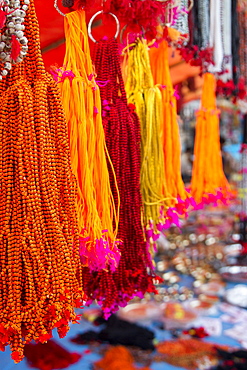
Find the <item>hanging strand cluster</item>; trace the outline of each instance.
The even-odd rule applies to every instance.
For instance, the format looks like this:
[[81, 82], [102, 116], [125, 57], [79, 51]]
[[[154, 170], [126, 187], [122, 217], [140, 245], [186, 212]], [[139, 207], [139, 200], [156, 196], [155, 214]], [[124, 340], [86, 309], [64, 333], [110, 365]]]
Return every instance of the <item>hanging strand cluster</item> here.
[[[107, 162], [107, 153], [101, 115], [101, 104], [99, 88], [95, 80], [90, 54], [84, 10], [71, 12], [65, 16], [66, 53], [63, 65], [66, 66], [66, 70], [59, 69], [57, 77], [68, 126], [72, 170], [77, 180], [78, 189], [77, 196], [77, 211], [79, 223], [80, 247], [81, 263], [92, 271], [107, 269], [113, 270], [117, 267], [120, 255], [118, 249], [119, 243], [116, 239], [118, 220], [117, 212], [119, 199], [116, 203], [116, 208], [111, 190]], [[115, 182], [114, 192], [118, 194]], [[110, 172], [114, 171], [110, 167]]]
[[204, 76], [201, 106], [200, 110], [197, 112], [196, 133], [194, 153], [194, 158], [191, 187], [191, 194], [197, 204], [216, 202], [220, 200], [224, 202], [231, 196], [230, 187], [223, 170], [220, 143], [219, 120], [219, 112], [216, 106], [216, 98], [215, 94], [216, 84], [215, 78], [213, 74], [207, 73]]
[[159, 229], [162, 228], [165, 222], [164, 215], [167, 208], [168, 195], [167, 185], [165, 181], [165, 165], [163, 148], [162, 129], [162, 95], [159, 86], [154, 84], [150, 64], [147, 41], [143, 39], [137, 39], [136, 43], [131, 45], [127, 52], [126, 87], [128, 102], [136, 106], [136, 112], [140, 119], [141, 127], [141, 190], [144, 207], [144, 227], [146, 228], [148, 238], [155, 239]]
[[44, 342], [52, 336], [51, 331], [56, 327], [62, 338], [69, 329], [69, 321], [76, 322], [74, 307], [80, 306], [82, 297], [78, 231], [75, 204], [75, 180], [72, 174], [69, 157], [69, 149], [67, 137], [67, 129], [59, 94], [55, 83], [45, 71], [40, 51], [38, 22], [36, 17], [33, 0], [31, 0], [25, 22], [25, 34], [29, 41], [29, 50], [24, 62], [14, 66], [9, 75], [0, 82], [0, 221], [0, 350], [10, 343], [13, 359], [18, 363], [23, 357], [23, 345], [32, 340]]
[[[171, 216], [174, 211], [175, 211], [181, 215], [186, 214], [188, 208], [190, 204], [190, 197], [185, 188], [181, 175], [181, 150], [179, 129], [177, 117], [177, 93], [172, 84], [169, 67], [168, 44], [164, 39], [159, 45], [159, 48], [150, 48], [150, 60], [154, 81], [156, 84], [160, 84], [162, 97], [162, 128], [161, 126], [162, 133], [165, 167], [165, 179], [167, 187], [167, 197], [171, 198], [169, 202], [170, 212], [167, 214]], [[166, 226], [170, 227], [170, 222], [168, 221]]]
[[[96, 42], [93, 59], [100, 88], [102, 106], [103, 124], [105, 132], [107, 147], [116, 175], [120, 196], [120, 217], [118, 237], [121, 241], [120, 249], [122, 253], [118, 270], [112, 274], [103, 272], [108, 283], [108, 288], [98, 289], [96, 298], [104, 301], [103, 305], [105, 312], [117, 310], [119, 306], [125, 305], [134, 295], [141, 294], [153, 289], [152, 276], [147, 273], [147, 267], [152, 272], [152, 263], [147, 249], [142, 227], [141, 218], [142, 203], [140, 189], [140, 123], [133, 107], [128, 107], [125, 89], [121, 71], [118, 45], [115, 39], [109, 39]], [[116, 205], [118, 201], [118, 194], [115, 189], [115, 178], [111, 174], [111, 184]], [[96, 279], [96, 288], [98, 283]]]

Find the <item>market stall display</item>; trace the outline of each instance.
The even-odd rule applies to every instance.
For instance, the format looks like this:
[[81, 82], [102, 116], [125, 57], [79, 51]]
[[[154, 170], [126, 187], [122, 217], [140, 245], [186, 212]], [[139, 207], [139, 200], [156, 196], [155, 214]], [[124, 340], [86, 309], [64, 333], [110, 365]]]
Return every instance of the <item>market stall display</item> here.
[[[20, 369], [26, 367], [25, 354], [30, 364], [44, 370], [94, 364], [95, 369], [127, 367], [137, 369], [135, 362], [141, 362], [145, 369], [159, 369], [159, 364], [201, 370], [244, 364], [245, 351], [235, 351], [231, 345], [246, 348], [246, 264], [246, 136], [247, 118], [245, 62], [245, 0], [194, 1], [190, 0], [53, 0], [54, 14], [49, 19], [47, 8], [38, 0], [0, 0], [0, 137], [0, 197], [2, 217], [0, 221], [0, 350], [10, 347], [14, 361], [7, 365], [9, 370], [17, 362]], [[44, 13], [52, 29], [41, 32], [42, 46], [49, 74], [45, 69], [41, 53], [39, 29], [34, 3], [41, 18]], [[179, 75], [174, 86], [174, 68], [192, 68], [191, 78], [186, 81]], [[241, 143], [241, 152], [233, 160], [243, 159], [241, 166], [230, 160], [229, 147]], [[46, 55], [57, 46], [57, 56], [53, 51], [53, 66], [48, 65]], [[62, 338], [72, 331], [60, 347], [54, 328]], [[182, 105], [195, 97], [197, 104]], [[187, 166], [187, 175], [181, 168], [181, 149], [183, 168]], [[83, 313], [82, 306], [92, 306]], [[87, 362], [86, 355], [92, 353], [91, 360]], [[124, 366], [118, 356], [122, 352]], [[185, 134], [181, 128], [189, 125]], [[125, 346], [112, 348], [114, 344]], [[76, 351], [69, 346], [78, 346]]]

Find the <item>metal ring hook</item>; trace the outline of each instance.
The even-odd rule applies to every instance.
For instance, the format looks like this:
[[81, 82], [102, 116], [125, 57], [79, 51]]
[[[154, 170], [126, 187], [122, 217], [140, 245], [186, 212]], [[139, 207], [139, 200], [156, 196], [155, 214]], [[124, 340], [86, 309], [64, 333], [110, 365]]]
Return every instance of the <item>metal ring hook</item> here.
[[[124, 33], [126, 30], [129, 24], [125, 24], [122, 29], [120, 33], [120, 43], [123, 43], [123, 37]], [[145, 30], [143, 26], [138, 24], [141, 29], [142, 35], [144, 38], [145, 34]]]
[[59, 9], [58, 4], [58, 0], [54, 0], [54, 8], [56, 9], [58, 13], [64, 17], [67, 16]]
[[[100, 11], [99, 11], [92, 16], [88, 24], [88, 34], [91, 40], [95, 43], [97, 42], [92, 35], [92, 25], [94, 21], [97, 16], [104, 13], [104, 11], [102, 10]], [[109, 14], [115, 19], [117, 27], [117, 30], [115, 35], [115, 39], [117, 39], [118, 36], [120, 31], [120, 23], [116, 15], [110, 12], [107, 14]]]
[[189, 11], [191, 11], [194, 5], [194, 0], [190, 0], [190, 4], [188, 10]]

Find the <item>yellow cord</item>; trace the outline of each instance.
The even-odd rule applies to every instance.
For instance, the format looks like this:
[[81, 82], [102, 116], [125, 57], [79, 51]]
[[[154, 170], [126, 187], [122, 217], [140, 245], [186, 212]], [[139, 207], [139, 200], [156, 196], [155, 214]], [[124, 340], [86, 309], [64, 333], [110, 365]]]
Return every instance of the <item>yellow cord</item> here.
[[[160, 84], [162, 97], [162, 125], [161, 123], [163, 145], [165, 164], [165, 177], [168, 191], [167, 196], [172, 199], [176, 199], [179, 197], [183, 200], [187, 199], [189, 195], [185, 188], [181, 175], [181, 150], [179, 129], [177, 117], [177, 103], [176, 98], [174, 95], [175, 91], [172, 84], [169, 67], [168, 43], [165, 39], [160, 43], [158, 48], [153, 48], [149, 50], [152, 71], [154, 80], [154, 82]], [[174, 206], [176, 202], [170, 201], [169, 206]]]
[[161, 212], [162, 207], [166, 209], [168, 197], [167, 196], [167, 186], [165, 181], [164, 162], [164, 157], [162, 141], [162, 129], [161, 125], [162, 121], [161, 117], [162, 113], [162, 95], [159, 86], [154, 84], [150, 65], [147, 42], [143, 39], [138, 39], [135, 44], [128, 45], [125, 51], [125, 56], [123, 66], [123, 71], [125, 75], [128, 102], [134, 104], [136, 108], [136, 112], [140, 119], [141, 127], [141, 190], [144, 208], [144, 214], [143, 216], [144, 226], [148, 227], [151, 220], [154, 227], [154, 231], [158, 233], [157, 226], [162, 219]]
[[[59, 84], [65, 113], [68, 123], [72, 170], [77, 180], [78, 187], [77, 200], [77, 207], [80, 235], [87, 245], [84, 257], [84, 264], [90, 266], [90, 257], [87, 256], [87, 252], [97, 260], [97, 254], [92, 252], [96, 242], [103, 239], [114, 252], [110, 254], [108, 248], [104, 253], [105, 243], [101, 252], [106, 254], [104, 260], [114, 259], [114, 253], [119, 253], [116, 247], [116, 239], [118, 226], [119, 204], [115, 210], [113, 195], [111, 191], [107, 164], [108, 160], [113, 170], [106, 147], [105, 139], [101, 116], [101, 108], [100, 91], [95, 81], [94, 70], [91, 61], [84, 10], [67, 13], [65, 20], [66, 52], [64, 62], [64, 67], [68, 71], [72, 71], [75, 76], [72, 80], [68, 78], [62, 79]], [[113, 224], [117, 226], [113, 231]]]

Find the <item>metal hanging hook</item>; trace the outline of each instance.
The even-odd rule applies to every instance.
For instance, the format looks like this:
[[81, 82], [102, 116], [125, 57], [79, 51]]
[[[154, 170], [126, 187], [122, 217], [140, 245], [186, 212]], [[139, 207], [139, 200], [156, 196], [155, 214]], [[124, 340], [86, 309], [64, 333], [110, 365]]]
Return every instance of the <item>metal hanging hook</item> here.
[[[92, 16], [88, 24], [88, 34], [91, 40], [96, 43], [97, 42], [93, 36], [92, 35], [92, 25], [96, 17], [101, 14], [104, 14], [104, 11], [102, 10], [100, 11], [99, 11]], [[110, 12], [106, 14], [109, 14], [115, 19], [117, 27], [117, 30], [115, 35], [115, 39], [117, 39], [118, 36], [120, 31], [120, 23], [116, 15]]]
[[192, 7], [193, 9], [194, 4], [194, 0], [190, 0], [190, 4], [188, 10], [189, 11], [191, 11]]
[[60, 15], [65, 17], [67, 15], [65, 14], [59, 9], [58, 4], [58, 0], [54, 0], [54, 7]]

